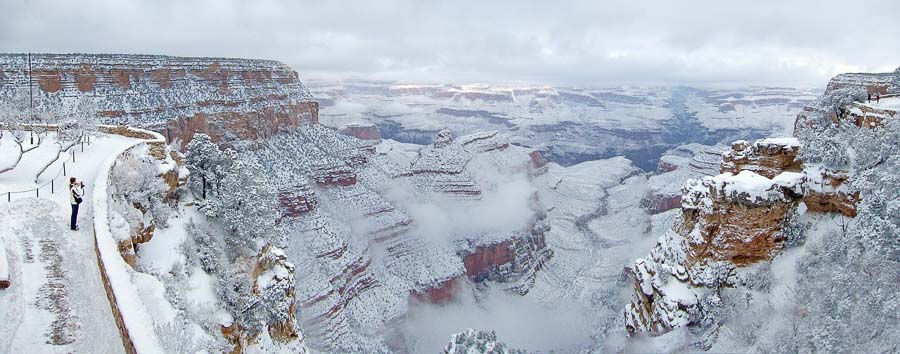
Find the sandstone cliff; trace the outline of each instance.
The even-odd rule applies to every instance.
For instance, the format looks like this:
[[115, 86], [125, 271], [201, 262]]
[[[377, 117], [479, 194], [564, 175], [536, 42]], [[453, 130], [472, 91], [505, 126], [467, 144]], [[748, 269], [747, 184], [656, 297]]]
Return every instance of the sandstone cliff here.
[[79, 96], [89, 96], [95, 99], [107, 124], [126, 123], [162, 133], [171, 141], [187, 142], [196, 131], [206, 133], [218, 142], [230, 143], [242, 140], [253, 140], [292, 130], [298, 126], [318, 122], [318, 106], [291, 68], [276, 61], [221, 58], [195, 58], [152, 55], [36, 54], [0, 54], [0, 97], [15, 100], [26, 108], [31, 97], [37, 116], [66, 111]]

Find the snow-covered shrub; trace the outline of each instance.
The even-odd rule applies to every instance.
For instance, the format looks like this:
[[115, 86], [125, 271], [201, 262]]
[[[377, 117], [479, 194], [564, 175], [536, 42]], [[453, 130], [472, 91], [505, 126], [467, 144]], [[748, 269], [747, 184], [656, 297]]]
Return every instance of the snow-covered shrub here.
[[699, 312], [691, 315], [696, 316], [698, 326], [692, 330], [697, 339], [694, 345], [699, 348], [705, 350], [709, 350], [712, 345], [716, 343], [718, 336], [719, 328], [724, 320], [728, 318], [733, 306], [726, 303], [720, 295], [721, 290], [718, 289], [705, 293], [700, 299], [699, 306], [695, 307]]
[[823, 95], [819, 101], [819, 107], [828, 112], [834, 112], [854, 102], [863, 102], [867, 97], [866, 91], [860, 87], [847, 87], [829, 91], [827, 94]]
[[698, 264], [691, 268], [691, 280], [696, 284], [711, 288], [715, 288], [727, 285], [733, 284], [735, 279], [735, 268], [734, 263], [722, 261], [709, 261], [701, 264]]
[[247, 272], [237, 267], [225, 267], [219, 274], [218, 281], [216, 287], [217, 296], [223, 303], [227, 311], [234, 316], [236, 322], [246, 329], [248, 325], [256, 326], [252, 321], [248, 321], [244, 315], [250, 295], [252, 284], [252, 280]]
[[[897, 290], [897, 276], [900, 272], [900, 187], [900, 176], [900, 121], [887, 119], [882, 126], [865, 133], [857, 129], [838, 130], [834, 129], [820, 131], [827, 136], [806, 135], [811, 141], [827, 140], [837, 148], [853, 151], [847, 167], [852, 173], [849, 185], [851, 190], [861, 192], [857, 218], [841, 220], [838, 226], [828, 230], [814, 242], [807, 242], [807, 252], [797, 263], [797, 288], [794, 296], [798, 306], [796, 339], [801, 352], [896, 352], [900, 345], [900, 316], [897, 309], [900, 304], [900, 294]], [[862, 140], [858, 139], [859, 134], [871, 134]], [[865, 141], [867, 145], [858, 145], [857, 141]]]
[[806, 239], [808, 230], [812, 225], [808, 222], [804, 222], [801, 220], [799, 210], [795, 208], [790, 213], [786, 215], [784, 225], [782, 229], [782, 233], [785, 238], [784, 246], [786, 249], [800, 246], [804, 244]]
[[834, 169], [846, 169], [851, 163], [850, 158], [845, 141], [841, 141], [844, 129], [836, 126], [829, 122], [826, 127], [813, 133], [804, 134], [800, 136], [805, 139], [804, 146], [799, 155], [800, 159], [806, 163], [822, 163], [826, 167]]
[[130, 203], [121, 198], [112, 197], [109, 201], [109, 213], [111, 229], [113, 235], [116, 240], [122, 240], [130, 238], [138, 233], [143, 226], [143, 214]]
[[152, 157], [138, 150], [132, 150], [125, 154], [113, 167], [110, 176], [111, 185], [110, 192], [113, 198], [120, 201], [120, 206], [129, 206], [140, 209], [145, 215], [157, 225], [165, 227], [172, 212], [172, 207], [163, 200], [168, 187], [159, 175], [159, 171]]
[[210, 229], [190, 219], [186, 227], [189, 237], [185, 239], [181, 246], [183, 253], [188, 257], [188, 261], [195, 264], [208, 273], [214, 273], [220, 270], [222, 253], [224, 247], [219, 238], [214, 237]]
[[766, 261], [743, 270], [740, 276], [743, 287], [753, 290], [764, 292], [770, 292], [774, 282], [772, 269], [770, 261]]

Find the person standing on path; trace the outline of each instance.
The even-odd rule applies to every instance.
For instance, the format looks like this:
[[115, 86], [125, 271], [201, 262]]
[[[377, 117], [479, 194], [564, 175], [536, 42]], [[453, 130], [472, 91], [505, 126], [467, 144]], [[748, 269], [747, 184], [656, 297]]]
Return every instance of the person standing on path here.
[[70, 177], [70, 194], [71, 214], [70, 229], [74, 231], [78, 231], [79, 229], [77, 222], [77, 217], [80, 203], [82, 203], [84, 191], [83, 190], [84, 185], [83, 182], [78, 182], [75, 177]]

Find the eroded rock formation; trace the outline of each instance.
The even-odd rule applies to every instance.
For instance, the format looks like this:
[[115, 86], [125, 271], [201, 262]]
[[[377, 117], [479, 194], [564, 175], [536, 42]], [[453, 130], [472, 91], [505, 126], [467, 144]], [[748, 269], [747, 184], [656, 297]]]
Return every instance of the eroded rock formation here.
[[772, 178], [784, 171], [797, 172], [801, 170], [802, 163], [797, 159], [800, 147], [794, 138], [776, 139], [760, 139], [752, 144], [742, 140], [733, 143], [731, 149], [723, 154], [720, 173], [730, 172], [737, 175], [740, 171], [751, 171], [768, 178]]
[[854, 217], [858, 214], [856, 206], [859, 200], [859, 192], [855, 191], [851, 192], [847, 186], [849, 175], [848, 171], [830, 169], [818, 166], [812, 166], [806, 169], [808, 180], [808, 186], [803, 200], [809, 211], [816, 212], [839, 212], [849, 217]]
[[781, 252], [785, 239], [783, 229], [790, 213], [803, 201], [812, 212], [841, 212], [854, 216], [856, 200], [839, 186], [844, 182], [841, 174], [825, 171], [815, 165], [805, 166], [795, 159], [801, 146], [795, 138], [761, 139], [751, 144], [744, 141], [734, 142], [731, 150], [723, 154], [722, 174], [687, 181], [682, 189], [681, 212], [672, 229], [660, 238], [648, 257], [637, 260], [631, 270], [635, 283], [631, 303], [626, 306], [625, 317], [626, 329], [631, 335], [643, 332], [660, 336], [676, 327], [696, 325], [703, 313], [701, 298], [706, 289], [736, 286], [739, 281], [742, 268], [771, 259]]
[[270, 337], [276, 341], [285, 343], [302, 339], [295, 316], [295, 306], [296, 302], [295, 291], [294, 265], [288, 261], [286, 254], [281, 250], [268, 244], [262, 249], [257, 257], [257, 262], [252, 274], [254, 282], [250, 293], [266, 305], [277, 304], [277, 306], [268, 306], [266, 311], [280, 315], [269, 317], [274, 318], [273, 322], [266, 324]]

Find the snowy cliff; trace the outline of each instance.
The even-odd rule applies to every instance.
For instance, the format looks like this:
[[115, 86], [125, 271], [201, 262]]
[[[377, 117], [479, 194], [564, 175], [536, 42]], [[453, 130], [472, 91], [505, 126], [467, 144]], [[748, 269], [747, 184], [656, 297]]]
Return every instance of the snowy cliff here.
[[895, 351], [899, 344], [892, 337], [898, 330], [896, 313], [890, 311], [900, 303], [897, 292], [891, 289], [900, 273], [897, 208], [900, 204], [895, 170], [900, 166], [900, 122], [886, 114], [875, 124], [859, 124], [852, 107], [878, 104], [866, 102], [866, 92], [889, 96], [899, 90], [900, 75], [894, 73], [880, 74], [845, 74], [832, 79], [824, 95], [797, 115], [795, 138], [774, 138], [736, 142], [722, 156], [720, 174], [686, 182], [682, 190], [680, 215], [646, 258], [640, 258], [630, 267], [634, 286], [631, 302], [625, 307], [625, 327], [632, 337], [650, 336], [648, 341], [631, 341], [632, 349], [675, 351], [691, 348], [716, 351], [746, 350], [750, 348], [767, 352], [844, 351]]
[[25, 112], [32, 108], [35, 115], [57, 114], [74, 103], [78, 97], [87, 96], [96, 102], [107, 124], [128, 124], [160, 132], [170, 141], [187, 142], [196, 131], [206, 133], [217, 141], [230, 142], [267, 137], [279, 132], [289, 131], [301, 125], [318, 122], [318, 106], [293, 70], [282, 63], [267, 60], [177, 57], [154, 55], [94, 54], [0, 54], [0, 98], [14, 102]]

